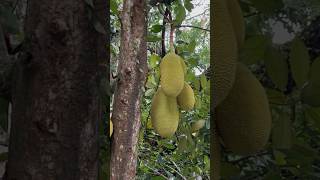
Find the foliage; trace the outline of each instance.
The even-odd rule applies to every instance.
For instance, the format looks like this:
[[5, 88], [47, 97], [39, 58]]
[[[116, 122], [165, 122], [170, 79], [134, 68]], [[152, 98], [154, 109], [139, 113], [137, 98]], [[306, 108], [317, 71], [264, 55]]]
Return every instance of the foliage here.
[[[319, 179], [319, 153], [320, 123], [319, 94], [310, 92], [319, 92], [318, 86], [320, 77], [317, 60], [318, 54], [314, 57], [310, 53], [314, 51], [312, 46], [307, 47], [308, 40], [312, 34], [306, 33], [310, 28], [310, 24], [314, 25], [313, 21], [320, 16], [319, 1], [285, 0], [250, 0], [248, 1], [242, 0], [241, 5], [246, 19], [246, 40], [244, 45], [240, 51], [240, 60], [247, 64], [264, 86], [268, 96], [271, 108], [273, 121], [272, 135], [265, 151], [260, 152], [251, 156], [238, 156], [226, 151], [223, 154], [222, 176], [226, 179], [232, 178], [251, 179], [256, 179], [260, 178], [269, 179]], [[287, 31], [288, 37], [279, 39], [279, 31]], [[305, 90], [308, 88], [313, 90]]]

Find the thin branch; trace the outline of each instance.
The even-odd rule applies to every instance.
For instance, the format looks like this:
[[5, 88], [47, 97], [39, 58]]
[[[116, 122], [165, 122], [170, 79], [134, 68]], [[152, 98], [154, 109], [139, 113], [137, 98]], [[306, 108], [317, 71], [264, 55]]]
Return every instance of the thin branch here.
[[211, 30], [200, 27], [191, 25], [179, 25], [175, 27], [178, 27], [176, 28], [185, 27], [193, 28], [200, 29], [201, 30], [211, 32], [209, 31]]

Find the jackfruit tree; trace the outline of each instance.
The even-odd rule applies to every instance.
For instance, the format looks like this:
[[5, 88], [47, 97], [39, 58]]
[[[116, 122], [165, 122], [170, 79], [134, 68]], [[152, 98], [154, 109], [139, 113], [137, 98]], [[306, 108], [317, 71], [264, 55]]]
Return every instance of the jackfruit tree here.
[[[213, 58], [211, 62], [217, 67], [213, 69], [213, 77], [224, 77], [218, 80], [213, 79], [213, 86], [220, 89], [213, 95], [215, 116], [213, 118], [217, 129], [213, 132], [218, 136], [213, 137], [215, 146], [211, 151], [213, 171], [212, 178], [217, 179], [319, 179], [320, 121], [320, 96], [319, 92], [320, 76], [319, 46], [320, 38], [320, 14], [318, 1], [291, 0], [287, 1], [277, 0], [273, 1], [265, 0], [256, 1], [252, 0], [247, 1], [241, 0], [216, 0], [212, 5], [213, 13], [212, 26], [213, 32], [212, 47]], [[232, 41], [237, 45], [237, 65], [234, 76], [230, 77], [230, 70], [226, 72], [219, 71], [219, 67], [227, 66], [234, 52], [232, 45], [225, 48], [227, 43], [231, 44], [229, 31], [218, 31], [231, 22], [235, 37]], [[218, 16], [224, 10], [228, 10], [230, 18], [226, 24], [227, 16]], [[226, 82], [222, 87], [221, 81]], [[226, 85], [231, 81], [231, 85]]]
[[138, 160], [137, 178], [142, 179], [151, 179], [155, 178], [164, 179], [172, 178], [179, 179], [192, 179], [196, 178], [209, 179], [210, 171], [210, 117], [209, 113], [210, 93], [210, 82], [206, 73], [209, 68], [209, 63], [210, 59], [209, 54], [210, 50], [209, 45], [210, 28], [209, 21], [209, 1], [182, 1], [158, 1], [150, 2], [150, 10], [148, 16], [148, 61], [149, 71], [145, 87], [145, 93], [143, 98], [142, 113], [138, 153]]

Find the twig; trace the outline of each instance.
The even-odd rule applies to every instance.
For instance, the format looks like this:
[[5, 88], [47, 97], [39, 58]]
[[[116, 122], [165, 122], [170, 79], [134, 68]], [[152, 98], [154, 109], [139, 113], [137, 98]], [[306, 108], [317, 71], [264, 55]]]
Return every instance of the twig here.
[[191, 25], [179, 25], [175, 27], [178, 27], [176, 28], [182, 27], [186, 27], [200, 29], [201, 30], [211, 32], [209, 31], [211, 30], [200, 27]]

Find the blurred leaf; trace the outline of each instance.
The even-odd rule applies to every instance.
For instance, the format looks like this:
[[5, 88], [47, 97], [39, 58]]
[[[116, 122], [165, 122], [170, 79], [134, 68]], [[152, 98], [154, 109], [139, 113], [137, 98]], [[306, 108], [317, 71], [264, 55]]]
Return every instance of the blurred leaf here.
[[278, 105], [282, 104], [286, 104], [287, 102], [287, 98], [283, 93], [273, 89], [269, 89], [269, 87], [266, 91], [268, 97], [269, 103], [274, 104], [278, 104]]
[[204, 89], [208, 88], [207, 87], [207, 79], [205, 75], [206, 74], [202, 74], [200, 78], [201, 83], [201, 87]]
[[147, 42], [154, 42], [161, 41], [162, 38], [155, 35], [148, 35], [146, 39], [147, 39]]
[[185, 9], [183, 5], [177, 1], [177, 4], [174, 9], [175, 16], [174, 25], [177, 26], [181, 24], [185, 18], [186, 17], [186, 13]]
[[5, 6], [2, 6], [0, 3], [0, 23], [1, 23], [3, 27], [6, 32], [14, 34], [18, 34], [20, 31], [20, 23], [18, 19], [13, 13], [9, 7]]
[[162, 30], [162, 25], [158, 24], [154, 25], [151, 27], [151, 32], [156, 33], [163, 31]]
[[271, 14], [282, 8], [284, 5], [282, 1], [283, 0], [250, 0], [250, 1], [257, 10], [265, 14]]
[[184, 0], [184, 5], [186, 9], [190, 12], [191, 12], [191, 11], [194, 7], [192, 3], [190, 2], [193, 0]]
[[269, 42], [268, 43], [268, 39], [264, 36], [260, 35], [256, 36], [253, 36], [246, 40], [243, 46], [240, 50], [240, 61], [241, 61], [248, 65], [254, 64], [262, 60], [263, 60], [264, 55]]
[[291, 68], [293, 77], [298, 87], [301, 88], [307, 80], [308, 78], [310, 57], [309, 56], [307, 47], [304, 45], [303, 41], [297, 38], [291, 43], [290, 59]]
[[106, 35], [107, 34], [105, 29], [101, 23], [97, 20], [93, 20], [95, 30], [100, 33]]
[[274, 148], [279, 149], [290, 149], [292, 145], [292, 137], [291, 122], [289, 114], [282, 112], [277, 119], [273, 119], [272, 139], [272, 144]]
[[110, 8], [111, 12], [117, 15], [119, 15], [118, 6], [117, 2], [115, 1], [117, 0], [111, 0], [110, 3]]
[[150, 62], [149, 63], [151, 68], [152, 68], [156, 67], [158, 63], [159, 63], [161, 59], [158, 55], [154, 54], [153, 53], [150, 57]]
[[319, 130], [320, 128], [320, 110], [319, 106], [318, 108], [309, 107], [311, 108], [307, 108], [305, 111], [305, 115], [307, 120], [312, 122]]
[[280, 151], [274, 150], [273, 152], [275, 159], [277, 165], [282, 166], [280, 165], [285, 165], [286, 163], [286, 159], [285, 161], [286, 155]]
[[265, 58], [265, 62], [267, 73], [275, 85], [282, 90], [285, 90], [287, 85], [288, 79], [288, 68], [284, 55], [279, 51], [274, 48], [268, 48], [266, 52]]
[[93, 0], [85, 0], [86, 4], [90, 6], [92, 8], [94, 8]]

